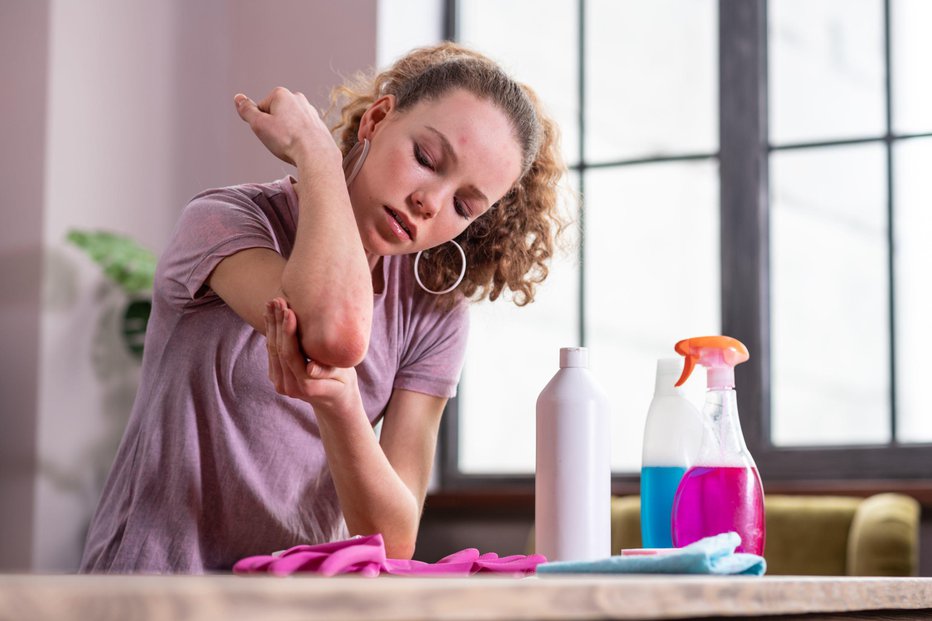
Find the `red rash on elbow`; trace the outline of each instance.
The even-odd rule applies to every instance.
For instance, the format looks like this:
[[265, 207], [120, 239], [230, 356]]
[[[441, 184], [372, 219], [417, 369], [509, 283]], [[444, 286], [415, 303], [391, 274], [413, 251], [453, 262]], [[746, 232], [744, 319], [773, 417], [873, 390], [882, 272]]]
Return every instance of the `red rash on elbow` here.
[[344, 368], [349, 368], [358, 365], [365, 357], [368, 347], [368, 334], [364, 335], [358, 330], [331, 328], [323, 334], [305, 336], [301, 341], [305, 352], [308, 357], [322, 365]]

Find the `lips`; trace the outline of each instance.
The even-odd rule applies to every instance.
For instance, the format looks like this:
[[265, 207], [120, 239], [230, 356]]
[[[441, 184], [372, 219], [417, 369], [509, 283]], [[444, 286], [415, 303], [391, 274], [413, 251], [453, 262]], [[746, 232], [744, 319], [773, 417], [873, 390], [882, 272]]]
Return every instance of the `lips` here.
[[389, 225], [396, 236], [405, 241], [415, 241], [417, 229], [404, 214], [385, 206], [384, 208], [388, 217]]

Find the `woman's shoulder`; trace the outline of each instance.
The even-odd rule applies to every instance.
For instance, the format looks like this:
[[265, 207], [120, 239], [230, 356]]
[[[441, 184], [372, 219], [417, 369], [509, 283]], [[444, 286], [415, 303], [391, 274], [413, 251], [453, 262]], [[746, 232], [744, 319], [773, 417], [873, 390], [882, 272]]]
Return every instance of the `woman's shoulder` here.
[[279, 180], [265, 183], [250, 183], [212, 188], [203, 191], [194, 196], [183, 210], [177, 227], [182, 229], [188, 226], [208, 225], [214, 227], [235, 229], [244, 226], [248, 228], [258, 226], [277, 236], [292, 237], [297, 226], [298, 212], [297, 199], [290, 176]]
[[270, 198], [280, 196], [290, 203], [294, 197], [295, 201], [291, 175], [274, 181], [260, 183], [254, 182], [216, 187], [203, 190], [193, 196], [189, 202], [191, 204], [208, 201], [229, 202], [235, 203], [244, 201], [255, 202], [256, 197], [263, 196]]

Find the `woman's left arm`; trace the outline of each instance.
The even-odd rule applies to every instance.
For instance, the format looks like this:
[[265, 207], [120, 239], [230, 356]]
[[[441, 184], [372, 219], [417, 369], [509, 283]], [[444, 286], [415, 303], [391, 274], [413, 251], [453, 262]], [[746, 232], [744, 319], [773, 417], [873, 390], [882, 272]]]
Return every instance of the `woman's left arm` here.
[[410, 559], [414, 552], [421, 512], [432, 466], [440, 420], [447, 399], [400, 389], [394, 390], [386, 411], [380, 441], [376, 437], [363, 406], [355, 370], [321, 366], [305, 360], [297, 345], [295, 316], [283, 300], [277, 299], [268, 305], [266, 315], [270, 379], [279, 393], [307, 401], [313, 406], [325, 451], [346, 524], [351, 535], [382, 533], [389, 558]]

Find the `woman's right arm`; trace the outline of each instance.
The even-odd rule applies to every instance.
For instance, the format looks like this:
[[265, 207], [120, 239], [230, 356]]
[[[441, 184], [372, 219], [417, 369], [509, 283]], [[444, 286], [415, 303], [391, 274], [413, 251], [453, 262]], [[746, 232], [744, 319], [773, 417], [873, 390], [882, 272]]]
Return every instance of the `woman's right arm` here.
[[265, 330], [264, 314], [266, 302], [277, 295], [283, 295], [298, 318], [301, 345], [308, 357], [326, 366], [353, 367], [366, 355], [371, 324], [373, 292], [370, 269], [364, 252], [344, 180], [341, 154], [317, 111], [302, 94], [279, 88], [258, 104], [241, 95], [235, 97], [238, 112], [268, 149], [279, 158], [297, 167], [299, 210], [296, 238], [292, 253], [287, 260], [271, 250], [258, 248], [241, 251], [221, 261], [210, 276], [208, 284], [233, 310], [260, 332]]

